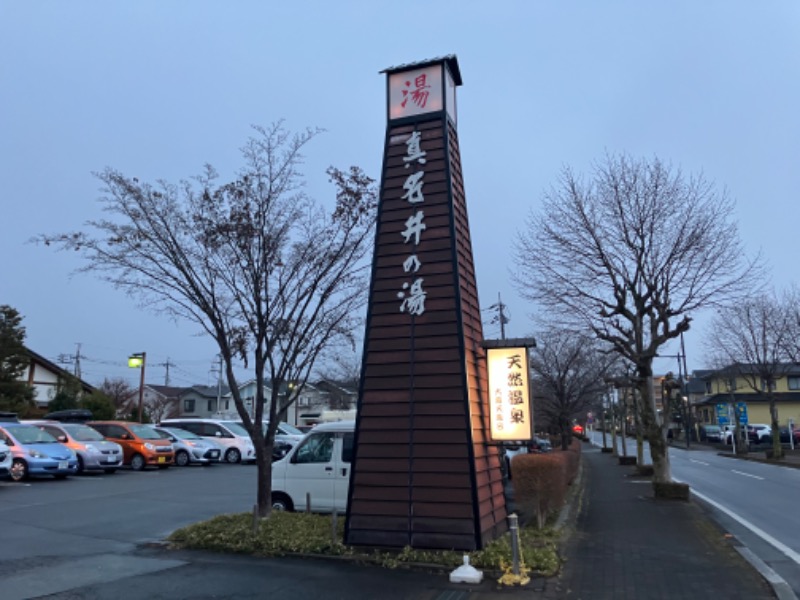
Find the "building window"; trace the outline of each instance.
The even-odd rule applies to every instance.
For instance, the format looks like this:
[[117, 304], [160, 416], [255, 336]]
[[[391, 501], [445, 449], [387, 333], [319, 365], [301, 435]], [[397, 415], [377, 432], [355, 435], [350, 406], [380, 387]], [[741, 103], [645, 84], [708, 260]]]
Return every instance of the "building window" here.
[[195, 400], [193, 399], [185, 399], [184, 402], [184, 412], [189, 413], [193, 413], [195, 410]]
[[800, 376], [787, 376], [788, 384], [788, 390], [800, 390]]

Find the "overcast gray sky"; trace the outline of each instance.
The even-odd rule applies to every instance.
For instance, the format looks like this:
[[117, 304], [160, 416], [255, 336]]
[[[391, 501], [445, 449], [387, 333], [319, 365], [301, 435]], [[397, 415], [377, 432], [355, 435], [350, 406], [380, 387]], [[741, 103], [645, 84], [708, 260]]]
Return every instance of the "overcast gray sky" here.
[[[515, 261], [510, 243], [517, 227], [566, 165], [585, 173], [607, 152], [662, 158], [688, 173], [701, 171], [736, 200], [741, 232], [750, 253], [762, 249], [778, 286], [800, 279], [796, 248], [797, 196], [800, 185], [800, 3], [795, 0], [751, 1], [558, 1], [297, 1], [289, 2], [185, 0], [120, 2], [73, 0], [0, 2], [0, 291], [0, 302], [16, 307], [24, 317], [29, 348], [51, 359], [81, 351], [83, 379], [99, 385], [105, 377], [124, 377], [136, 384], [139, 374], [124, 366], [129, 353], [147, 351], [149, 383], [164, 383], [165, 363], [171, 362], [171, 384], [213, 383], [214, 345], [190, 325], [171, 322], [141, 310], [123, 294], [88, 276], [69, 276], [78, 265], [76, 257], [26, 243], [33, 235], [71, 230], [99, 215], [99, 183], [91, 173], [110, 166], [143, 180], [188, 178], [210, 162], [225, 176], [232, 175], [251, 126], [285, 119], [287, 128], [322, 127], [328, 131], [308, 147], [306, 166], [310, 192], [321, 199], [331, 195], [324, 168], [356, 164], [379, 179], [385, 131], [385, 80], [378, 72], [389, 66], [454, 53], [458, 58], [465, 85], [458, 90], [459, 134], [481, 304], [486, 309], [501, 293], [511, 312], [508, 336], [532, 334], [528, 308], [516, 294], [507, 274]], [[703, 357], [703, 316], [686, 338], [689, 370], [710, 366]], [[485, 337], [499, 337], [499, 328], [486, 322]], [[672, 359], [662, 369], [675, 369]]]

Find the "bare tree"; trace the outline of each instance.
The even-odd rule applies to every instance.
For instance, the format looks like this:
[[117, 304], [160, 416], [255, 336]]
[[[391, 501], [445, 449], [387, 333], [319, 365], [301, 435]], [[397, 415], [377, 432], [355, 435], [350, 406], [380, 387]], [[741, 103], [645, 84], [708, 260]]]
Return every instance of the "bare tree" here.
[[130, 385], [125, 379], [119, 378], [110, 379], [106, 378], [99, 388], [101, 392], [111, 399], [116, 411], [116, 415], [129, 414], [133, 410], [132, 404], [138, 396], [138, 390], [134, 389]]
[[687, 177], [658, 160], [637, 160], [623, 156], [608, 156], [595, 169], [591, 180], [585, 180], [565, 168], [559, 184], [544, 196], [542, 211], [530, 215], [523, 231], [517, 235], [515, 246], [521, 267], [516, 279], [519, 292], [580, 331], [588, 329], [636, 368], [633, 375], [640, 385], [643, 427], [649, 442], [654, 470], [654, 481], [660, 483], [672, 481], [664, 427], [655, 405], [652, 364], [660, 348], [689, 329], [692, 313], [720, 302], [734, 301], [744, 286], [732, 286], [758, 269], [759, 260], [746, 261], [733, 216], [733, 203], [701, 176]]
[[720, 310], [712, 323], [708, 346], [716, 364], [720, 365], [735, 380], [741, 379], [753, 392], [766, 395], [769, 405], [772, 432], [773, 454], [776, 458], [782, 456], [779, 427], [779, 418], [775, 395], [776, 382], [795, 368], [788, 350], [795, 342], [791, 308], [773, 295], [762, 294], [749, 300]]
[[568, 449], [572, 436], [572, 420], [596, 405], [606, 389], [604, 381], [617, 358], [600, 352], [596, 339], [555, 328], [549, 328], [537, 336], [537, 345], [531, 352], [531, 369], [536, 379], [537, 412], [557, 428], [560, 434], [562, 451]]
[[169, 418], [178, 417], [179, 413], [178, 408], [175, 403], [175, 398], [157, 395], [148, 400], [146, 404], [147, 413], [153, 423], [158, 423], [163, 420]]
[[[92, 272], [140, 299], [145, 306], [166, 312], [170, 316], [196, 323], [217, 342], [236, 409], [254, 442], [258, 475], [257, 514], [267, 517], [271, 510], [271, 456], [279, 415], [294, 402], [317, 361], [343, 346], [350, 346], [363, 318], [369, 266], [366, 256], [372, 248], [377, 193], [373, 181], [354, 166], [347, 173], [331, 168], [327, 172], [336, 190], [336, 203], [329, 212], [303, 192], [305, 181], [299, 169], [302, 159], [301, 151], [319, 132], [310, 130], [292, 134], [280, 122], [268, 128], [259, 127], [242, 149], [244, 165], [234, 180], [218, 186], [216, 173], [210, 165], [194, 181], [144, 183], [109, 168], [97, 175], [106, 187], [102, 200], [111, 218], [89, 221], [82, 231], [38, 238], [61, 249], [81, 251], [86, 263], [82, 271]], [[244, 403], [234, 371], [234, 361], [242, 361], [256, 382], [255, 414], [251, 417]], [[291, 381], [294, 393], [281, 394]], [[269, 402], [265, 402], [265, 389], [272, 389]]]

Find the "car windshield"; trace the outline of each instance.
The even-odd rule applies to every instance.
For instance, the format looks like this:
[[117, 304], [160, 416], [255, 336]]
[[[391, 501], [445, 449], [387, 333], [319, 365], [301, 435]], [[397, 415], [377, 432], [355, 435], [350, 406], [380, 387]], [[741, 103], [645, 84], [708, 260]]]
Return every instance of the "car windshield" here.
[[223, 425], [230, 430], [230, 432], [238, 436], [249, 437], [249, 435], [242, 425], [234, 422], [222, 422]]
[[171, 428], [163, 430], [179, 439], [196, 440], [203, 439], [202, 437], [189, 431], [177, 428]]
[[164, 438], [150, 426], [146, 425], [130, 425], [129, 427], [134, 434], [142, 439], [157, 440]]
[[278, 428], [286, 434], [295, 435], [304, 435], [302, 431], [294, 426], [287, 423], [280, 423]]
[[77, 441], [85, 442], [100, 441], [105, 440], [104, 436], [94, 429], [85, 425], [73, 424], [71, 425], [62, 425], [63, 429], [73, 438]]
[[38, 427], [26, 425], [27, 426], [14, 427], [7, 430], [19, 443], [24, 444], [49, 443], [57, 442], [57, 440], [50, 434], [38, 428]]

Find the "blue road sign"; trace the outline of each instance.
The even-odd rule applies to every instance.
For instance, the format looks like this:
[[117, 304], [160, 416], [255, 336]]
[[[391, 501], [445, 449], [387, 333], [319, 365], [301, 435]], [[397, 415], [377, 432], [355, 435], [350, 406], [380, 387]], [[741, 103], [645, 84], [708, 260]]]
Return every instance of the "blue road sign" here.
[[723, 403], [717, 403], [716, 406], [716, 414], [718, 423], [721, 427], [729, 424], [728, 409], [728, 405]]
[[743, 402], [738, 402], [735, 406], [736, 414], [740, 425], [748, 425], [748, 420], [747, 405]]

